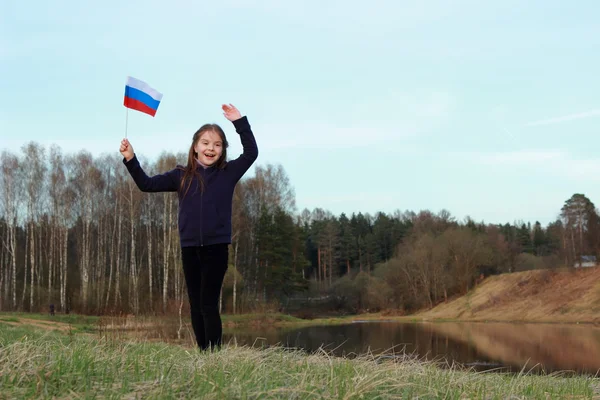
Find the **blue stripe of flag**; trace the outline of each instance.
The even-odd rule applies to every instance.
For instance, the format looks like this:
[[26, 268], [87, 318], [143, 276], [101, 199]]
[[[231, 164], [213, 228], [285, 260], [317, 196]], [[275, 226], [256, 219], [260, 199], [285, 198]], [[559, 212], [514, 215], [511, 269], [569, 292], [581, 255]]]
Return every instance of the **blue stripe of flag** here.
[[146, 93], [132, 87], [126, 86], [125, 89], [125, 97], [140, 101], [141, 102], [156, 111], [161, 101], [157, 101]]

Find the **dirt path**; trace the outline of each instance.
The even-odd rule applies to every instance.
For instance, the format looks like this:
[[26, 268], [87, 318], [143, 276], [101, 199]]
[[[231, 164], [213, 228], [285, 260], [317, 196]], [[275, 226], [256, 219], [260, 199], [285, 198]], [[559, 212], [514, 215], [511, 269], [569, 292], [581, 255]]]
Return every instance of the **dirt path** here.
[[[4, 318], [0, 317], [0, 324], [5, 324], [13, 326], [29, 325], [48, 330], [58, 330], [62, 332], [68, 332], [72, 327], [67, 323], [55, 321], [49, 321], [33, 319], [21, 317], [13, 318]], [[18, 319], [18, 321], [14, 321], [14, 319]]]

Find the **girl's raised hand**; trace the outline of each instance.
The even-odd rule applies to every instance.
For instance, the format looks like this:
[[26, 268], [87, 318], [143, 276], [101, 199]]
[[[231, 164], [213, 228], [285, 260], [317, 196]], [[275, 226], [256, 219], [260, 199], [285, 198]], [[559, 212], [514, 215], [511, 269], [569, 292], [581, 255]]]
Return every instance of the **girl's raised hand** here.
[[120, 152], [126, 160], [126, 161], [130, 161], [134, 156], [134, 151], [131, 145], [128, 140], [129, 139], [123, 139], [120, 146]]
[[224, 116], [230, 121], [234, 121], [241, 118], [241, 115], [239, 111], [236, 107], [231, 104], [228, 105], [224, 104], [222, 105], [222, 109], [224, 112]]

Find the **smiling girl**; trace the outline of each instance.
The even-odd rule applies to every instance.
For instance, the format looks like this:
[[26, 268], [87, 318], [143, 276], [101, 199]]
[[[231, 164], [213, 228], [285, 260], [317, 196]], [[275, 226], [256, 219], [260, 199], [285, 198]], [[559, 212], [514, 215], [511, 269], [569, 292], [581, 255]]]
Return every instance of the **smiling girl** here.
[[205, 124], [194, 134], [188, 154], [187, 165], [177, 167], [165, 173], [149, 177], [142, 169], [130, 143], [126, 138], [122, 140], [120, 148], [124, 163], [139, 189], [144, 192], [178, 192], [179, 204], [178, 223], [183, 267], [191, 310], [191, 321], [198, 345], [202, 349], [215, 349], [221, 347], [222, 325], [218, 307], [218, 299], [228, 264], [229, 245], [231, 241], [231, 217], [233, 193], [237, 183], [258, 157], [258, 150], [254, 136], [246, 116], [242, 117], [237, 108], [230, 104], [221, 106], [225, 117], [232, 122], [240, 137], [244, 152], [235, 160], [226, 161], [228, 144], [224, 131], [216, 124]]

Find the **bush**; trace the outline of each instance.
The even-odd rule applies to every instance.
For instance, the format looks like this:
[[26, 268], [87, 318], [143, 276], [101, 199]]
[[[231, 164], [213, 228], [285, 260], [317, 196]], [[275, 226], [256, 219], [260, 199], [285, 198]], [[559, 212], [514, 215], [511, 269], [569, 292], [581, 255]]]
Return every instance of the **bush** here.
[[387, 283], [381, 279], [370, 277], [366, 289], [367, 294], [365, 300], [365, 304], [369, 311], [380, 311], [392, 306], [392, 301], [393, 291]]
[[561, 264], [560, 260], [555, 256], [548, 256], [542, 257], [536, 256], [532, 254], [526, 253], [520, 253], [517, 258], [515, 268], [515, 272], [534, 270], [545, 269], [554, 269], [560, 266]]
[[355, 313], [363, 311], [367, 311], [372, 312], [381, 310], [391, 306], [391, 300], [393, 296], [393, 292], [390, 286], [383, 280], [363, 272], [353, 275], [346, 275], [334, 283], [331, 289], [331, 295], [335, 297], [338, 309], [340, 309]]

